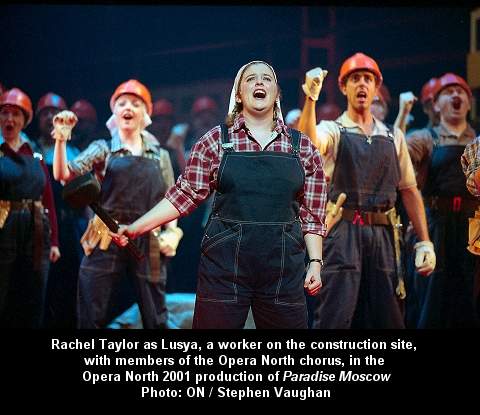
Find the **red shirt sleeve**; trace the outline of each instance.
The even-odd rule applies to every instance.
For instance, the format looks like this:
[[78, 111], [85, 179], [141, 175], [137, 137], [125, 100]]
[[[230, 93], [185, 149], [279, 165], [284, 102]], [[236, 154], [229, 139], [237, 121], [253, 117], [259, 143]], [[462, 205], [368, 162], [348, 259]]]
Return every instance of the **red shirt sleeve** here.
[[46, 182], [43, 193], [42, 198], [42, 202], [44, 206], [48, 211], [48, 216], [50, 221], [51, 229], [51, 246], [59, 246], [58, 237], [58, 227], [55, 207], [52, 188], [51, 183], [51, 179], [47, 168], [42, 159], [41, 164], [45, 174]]

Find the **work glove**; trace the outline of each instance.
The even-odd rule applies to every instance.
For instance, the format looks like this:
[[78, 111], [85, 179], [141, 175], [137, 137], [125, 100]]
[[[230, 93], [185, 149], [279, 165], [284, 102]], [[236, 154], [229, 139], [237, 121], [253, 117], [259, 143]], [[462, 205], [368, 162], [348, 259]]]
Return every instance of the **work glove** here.
[[326, 76], [328, 72], [327, 70], [323, 70], [319, 67], [315, 67], [307, 72], [306, 71], [305, 82], [302, 86], [302, 88], [307, 97], [310, 97], [313, 101], [317, 101], [322, 87], [323, 81]]
[[415, 255], [415, 263], [416, 271], [422, 275], [427, 276], [431, 274], [435, 268], [436, 262], [436, 255], [435, 255], [433, 243], [429, 241], [422, 241], [418, 242], [414, 245]]
[[73, 112], [66, 110], [60, 112], [54, 116], [53, 121], [54, 128], [51, 133], [54, 140], [67, 141], [71, 139], [72, 130], [78, 122], [78, 118]]
[[176, 254], [176, 250], [180, 241], [183, 236], [183, 231], [178, 227], [173, 228], [169, 227], [160, 233], [158, 237], [160, 252], [164, 254], [164, 255], [168, 257], [172, 257]]
[[402, 112], [406, 114], [411, 112], [412, 108], [414, 104], [418, 99], [411, 91], [407, 91], [409, 92], [404, 92], [400, 94], [399, 99], [399, 106], [400, 112]]

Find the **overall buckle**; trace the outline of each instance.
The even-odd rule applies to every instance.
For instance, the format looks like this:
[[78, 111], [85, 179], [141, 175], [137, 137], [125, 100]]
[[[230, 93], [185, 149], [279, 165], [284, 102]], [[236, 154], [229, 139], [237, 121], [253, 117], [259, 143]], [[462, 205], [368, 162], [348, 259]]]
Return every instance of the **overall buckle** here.
[[460, 196], [457, 196], [453, 198], [452, 203], [452, 211], [455, 212], [460, 212], [461, 209], [462, 199]]
[[354, 217], [352, 221], [352, 223], [356, 225], [358, 221], [358, 223], [361, 226], [365, 225], [364, 224], [364, 220], [361, 214], [358, 210], [355, 210]]

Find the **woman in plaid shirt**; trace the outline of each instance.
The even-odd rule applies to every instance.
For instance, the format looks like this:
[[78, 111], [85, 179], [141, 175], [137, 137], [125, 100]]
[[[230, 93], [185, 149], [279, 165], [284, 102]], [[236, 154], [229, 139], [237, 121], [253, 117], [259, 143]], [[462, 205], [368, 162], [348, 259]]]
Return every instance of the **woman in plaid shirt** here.
[[[190, 213], [215, 190], [216, 194], [211, 214], [201, 245], [201, 256], [193, 328], [243, 328], [251, 306], [256, 328], [307, 328], [307, 311], [304, 290], [310, 295], [316, 295], [321, 288], [322, 238], [326, 233], [325, 220], [326, 190], [322, 160], [319, 153], [306, 135], [288, 129], [284, 124], [279, 101], [280, 90], [273, 67], [262, 61], [253, 61], [243, 66], [237, 74], [231, 96], [227, 125], [214, 127], [198, 140], [193, 148], [185, 170], [160, 203], [142, 217], [113, 236], [117, 243], [125, 245], [129, 237], [135, 238], [162, 224]], [[311, 259], [305, 279], [305, 248]]]

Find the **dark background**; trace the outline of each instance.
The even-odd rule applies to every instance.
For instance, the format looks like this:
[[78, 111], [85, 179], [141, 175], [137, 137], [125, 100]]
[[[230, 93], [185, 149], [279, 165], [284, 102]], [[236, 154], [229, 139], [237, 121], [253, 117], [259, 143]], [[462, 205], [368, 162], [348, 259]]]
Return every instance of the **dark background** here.
[[[200, 81], [205, 85], [204, 93], [209, 94], [209, 81], [224, 80], [226, 90], [223, 95], [215, 95], [224, 115], [233, 79], [239, 67], [252, 59], [264, 59], [272, 63], [278, 74], [283, 93], [284, 116], [288, 110], [302, 104], [300, 90], [305, 70], [301, 63], [301, 41], [306, 38], [322, 38], [329, 35], [335, 39], [335, 66], [328, 68], [330, 81], [335, 83], [339, 67], [345, 58], [359, 50], [377, 59], [394, 100], [387, 121], [393, 122], [398, 106], [398, 93], [409, 89], [418, 95], [421, 87], [430, 78], [451, 70], [466, 78], [466, 58], [470, 45], [470, 12], [473, 6], [451, 7], [321, 7], [310, 5], [294, 6], [209, 5], [99, 4], [22, 4], [0, 6], [0, 82], [9, 87], [18, 86], [30, 95], [34, 105], [44, 93], [52, 91], [62, 95], [70, 106], [76, 99], [86, 98], [96, 106], [102, 125], [110, 115], [108, 103], [111, 94], [118, 84], [130, 78], [138, 78], [150, 88], [155, 99], [168, 89], [167, 97], [175, 101], [175, 89]], [[326, 67], [326, 50], [310, 50], [306, 70], [315, 66]], [[177, 105], [177, 117], [182, 120], [187, 117], [193, 95]], [[418, 104], [413, 113], [417, 126], [423, 125], [426, 120]], [[335, 86], [334, 99], [342, 109], [345, 102]]]

